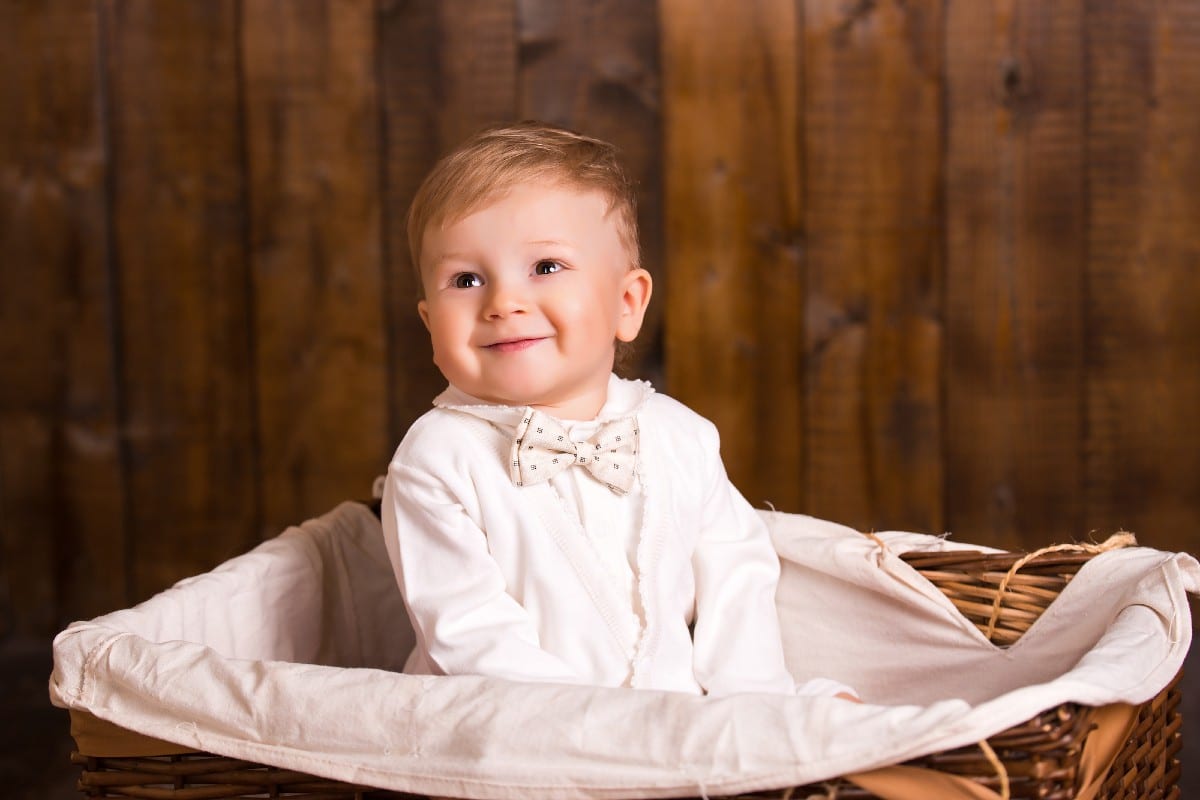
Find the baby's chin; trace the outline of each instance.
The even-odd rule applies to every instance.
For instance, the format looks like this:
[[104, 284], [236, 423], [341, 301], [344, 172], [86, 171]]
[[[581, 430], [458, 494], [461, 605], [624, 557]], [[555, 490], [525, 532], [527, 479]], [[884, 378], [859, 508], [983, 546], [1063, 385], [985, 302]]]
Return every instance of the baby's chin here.
[[457, 381], [448, 377], [448, 382], [455, 388], [471, 397], [488, 404], [523, 408], [532, 406], [537, 407], [541, 405], [539, 396], [536, 392], [522, 391], [516, 389], [506, 390], [469, 381]]
[[536, 372], [521, 369], [502, 375], [491, 374], [492, 380], [486, 381], [472, 374], [445, 375], [449, 383], [461, 392], [488, 404], [521, 408], [530, 407], [564, 420], [590, 420], [598, 414], [606, 399], [610, 371], [605, 373], [602, 381], [538, 381]]

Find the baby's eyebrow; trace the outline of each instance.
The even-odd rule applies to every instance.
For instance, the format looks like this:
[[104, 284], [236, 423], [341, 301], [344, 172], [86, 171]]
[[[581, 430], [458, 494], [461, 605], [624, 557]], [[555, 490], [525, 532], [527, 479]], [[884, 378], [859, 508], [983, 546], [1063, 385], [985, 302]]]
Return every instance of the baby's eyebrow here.
[[437, 254], [433, 261], [434, 265], [439, 265], [445, 262], [452, 261], [469, 262], [473, 261], [472, 255], [466, 253], [452, 252], [443, 253]]

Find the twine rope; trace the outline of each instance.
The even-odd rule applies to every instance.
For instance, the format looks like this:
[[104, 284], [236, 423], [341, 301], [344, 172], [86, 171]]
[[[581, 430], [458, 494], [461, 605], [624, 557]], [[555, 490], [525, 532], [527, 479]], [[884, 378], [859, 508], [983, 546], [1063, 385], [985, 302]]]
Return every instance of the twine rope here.
[[1079, 543], [1054, 545], [1042, 548], [1025, 555], [1014, 563], [1001, 582], [995, 596], [985, 636], [989, 640], [991, 640], [999, 620], [1002, 604], [1010, 583], [1020, 569], [1033, 560], [1041, 556], [1056, 552], [1086, 552], [1094, 555], [1112, 550], [1136, 545], [1136, 537], [1131, 532], [1119, 531], [1100, 544]]
[[[998, 622], [1004, 597], [1012, 580], [1021, 568], [1035, 559], [1048, 554], [1058, 552], [1086, 552], [1094, 555], [1113, 550], [1137, 545], [1135, 534], [1125, 531], [1119, 531], [1100, 544], [1077, 543], [1047, 546], [1034, 551], [1017, 560], [1008, 571], [1002, 580], [996, 593], [985, 637], [991, 640]], [[986, 759], [995, 771], [999, 780], [1001, 800], [1011, 800], [1011, 792], [1010, 781], [1007, 769], [987, 740], [981, 740], [977, 744]], [[870, 539], [885, 553], [888, 549], [884, 541], [872, 531], [862, 533]]]
[[888, 548], [885, 542], [873, 531], [862, 532], [864, 536], [870, 539], [879, 547], [882, 552], [886, 553], [888, 552]]
[[1010, 800], [1011, 796], [1010, 784], [1007, 769], [997, 755], [994, 750], [986, 740], [981, 740], [978, 745], [986, 758], [995, 770], [1000, 782], [1000, 792], [1001, 800]]

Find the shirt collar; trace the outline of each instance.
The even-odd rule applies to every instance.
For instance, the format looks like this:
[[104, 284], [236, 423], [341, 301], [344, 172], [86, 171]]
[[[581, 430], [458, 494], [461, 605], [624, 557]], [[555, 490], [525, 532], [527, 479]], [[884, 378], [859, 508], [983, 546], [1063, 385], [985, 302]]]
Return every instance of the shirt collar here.
[[[528, 406], [511, 406], [492, 403], [472, 396], [451, 385], [433, 400], [434, 407], [465, 413], [488, 421], [499, 426], [515, 430]], [[655, 391], [647, 381], [622, 379], [614, 374], [609, 377], [606, 400], [593, 422], [602, 423], [637, 413]], [[567, 424], [573, 421], [563, 420]]]

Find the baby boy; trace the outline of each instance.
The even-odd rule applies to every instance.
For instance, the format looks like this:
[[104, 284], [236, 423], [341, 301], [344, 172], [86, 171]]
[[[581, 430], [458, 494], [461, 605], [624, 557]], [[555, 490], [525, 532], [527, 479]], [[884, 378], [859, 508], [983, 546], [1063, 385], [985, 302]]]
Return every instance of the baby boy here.
[[418, 640], [405, 671], [427, 674], [477, 674], [516, 680], [633, 687], [718, 695], [739, 692], [834, 695], [848, 691], [834, 681], [817, 677], [798, 688], [786, 668], [774, 600], [780, 566], [761, 518], [725, 477], [714, 425], [644, 382], [619, 379], [612, 373], [617, 351], [638, 336], [651, 295], [652, 276], [640, 266], [634, 190], [609, 144], [536, 122], [482, 131], [438, 163], [417, 192], [409, 215], [408, 236], [423, 291], [417, 309], [431, 336], [434, 361], [450, 385], [409, 431], [389, 463], [382, 512], [387, 548]]

